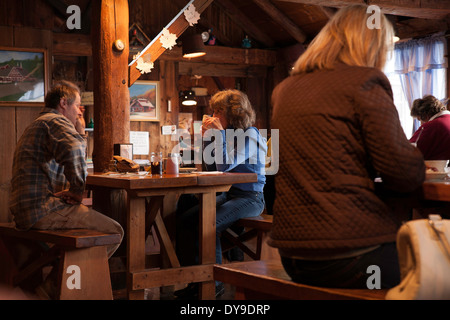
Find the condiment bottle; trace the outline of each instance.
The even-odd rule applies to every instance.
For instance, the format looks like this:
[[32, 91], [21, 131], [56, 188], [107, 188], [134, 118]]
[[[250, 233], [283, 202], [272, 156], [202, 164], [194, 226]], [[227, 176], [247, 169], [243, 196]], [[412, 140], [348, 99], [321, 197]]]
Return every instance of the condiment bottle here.
[[152, 152], [151, 157], [151, 174], [162, 175], [162, 152]]

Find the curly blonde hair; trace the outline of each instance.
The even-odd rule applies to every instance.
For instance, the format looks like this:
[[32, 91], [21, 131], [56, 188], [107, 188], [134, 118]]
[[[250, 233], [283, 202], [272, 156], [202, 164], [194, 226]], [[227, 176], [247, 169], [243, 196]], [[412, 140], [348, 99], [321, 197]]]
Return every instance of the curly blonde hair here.
[[217, 92], [217, 93], [212, 96], [210, 103], [211, 108], [213, 112], [222, 113], [226, 118], [229, 125], [236, 129], [246, 129], [250, 127], [255, 123], [256, 115], [247, 95], [241, 91], [232, 89]]

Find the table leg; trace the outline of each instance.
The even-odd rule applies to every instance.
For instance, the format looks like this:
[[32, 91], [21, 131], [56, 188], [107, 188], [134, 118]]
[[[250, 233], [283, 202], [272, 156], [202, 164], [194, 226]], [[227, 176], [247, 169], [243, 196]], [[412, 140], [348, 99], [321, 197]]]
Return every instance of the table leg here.
[[[209, 193], [204, 193], [200, 194], [200, 204], [199, 227], [199, 245], [199, 262], [204, 265], [209, 264], [214, 264], [216, 259], [215, 258], [216, 228], [216, 195], [214, 191]], [[200, 299], [205, 300], [215, 300], [215, 281], [209, 281], [200, 283]]]
[[145, 269], [145, 198], [134, 198], [130, 195], [128, 196], [127, 217], [127, 294], [129, 300], [144, 300], [144, 290], [132, 290], [131, 272]]

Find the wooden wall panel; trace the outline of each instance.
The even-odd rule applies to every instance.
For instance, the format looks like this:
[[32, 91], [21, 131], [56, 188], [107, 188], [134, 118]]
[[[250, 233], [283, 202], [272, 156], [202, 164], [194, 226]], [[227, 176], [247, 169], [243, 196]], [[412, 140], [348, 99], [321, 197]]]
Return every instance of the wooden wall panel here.
[[[8, 222], [10, 219], [8, 204], [9, 190], [11, 175], [12, 160], [16, 142], [15, 129], [15, 107], [0, 107], [0, 135], [3, 139], [0, 139], [0, 222]], [[13, 27], [0, 26], [0, 46], [12, 46], [13, 42]], [[0, 6], [0, 21], [2, 21], [6, 13], [1, 10], [7, 5], [3, 2]]]
[[256, 113], [256, 121], [254, 126], [260, 129], [267, 129], [268, 125], [266, 117], [266, 110], [268, 110], [270, 103], [270, 95], [273, 90], [268, 90], [268, 86], [266, 84], [266, 78], [247, 78], [247, 93], [250, 101]]
[[[177, 70], [177, 66], [176, 62], [170, 61], [160, 61], [157, 65], [158, 70], [154, 71], [159, 75], [158, 79], [153, 79], [154, 80], [158, 80], [160, 85], [160, 121], [131, 121], [130, 126], [130, 131], [145, 131], [149, 132], [149, 137], [150, 153], [162, 151], [165, 158], [176, 144], [176, 141], [172, 141], [170, 135], [163, 136], [161, 133], [161, 126], [177, 124], [178, 118], [178, 92], [176, 78]], [[168, 100], [171, 100], [172, 110], [171, 112], [167, 112]], [[149, 78], [156, 78], [153, 76], [148, 75], [139, 80], [152, 80]], [[145, 156], [137, 156], [136, 159], [143, 158], [150, 158]]]
[[15, 118], [16, 130], [16, 141], [20, 140], [19, 139], [22, 135], [25, 130], [31, 122], [37, 118], [42, 109], [43, 108], [37, 107], [17, 107], [16, 110], [15, 114], [16, 120]]
[[[160, 70], [161, 96], [161, 121], [160, 125], [170, 125], [178, 123], [179, 106], [177, 78], [178, 73], [177, 68], [177, 63], [166, 61], [160, 61]], [[161, 151], [163, 152], [163, 156], [166, 157], [168, 153], [172, 152], [173, 147], [179, 142], [171, 140], [172, 136], [170, 135], [164, 135], [160, 134]], [[171, 112], [167, 112], [168, 100], [171, 99]]]
[[[8, 47], [13, 46], [14, 40], [13, 33], [13, 29], [12, 27], [4, 26], [0, 26], [0, 42], [1, 46], [4, 46]], [[1, 6], [0, 8], [0, 13], [1, 11]]]
[[[25, 129], [37, 116], [42, 108], [41, 106], [31, 107], [16, 106], [13, 105], [5, 107], [0, 107], [0, 133], [2, 138], [0, 141], [0, 222], [5, 222], [10, 219], [8, 205], [9, 187], [11, 176], [13, 156], [17, 140], [19, 139]], [[2, 26], [0, 29], [0, 46], [27, 48], [43, 48], [48, 50], [47, 71], [46, 85], [48, 86], [51, 80], [52, 32], [48, 30], [42, 30], [29, 27], [10, 27]], [[12, 19], [19, 22], [20, 14], [18, 14], [7, 19]]]
[[0, 140], [0, 213], [0, 222], [8, 222], [10, 219], [8, 204], [9, 190], [11, 175], [11, 171], [13, 160], [13, 155], [16, 144], [16, 136], [14, 123], [15, 123], [15, 107], [0, 107], [0, 136], [2, 137]]

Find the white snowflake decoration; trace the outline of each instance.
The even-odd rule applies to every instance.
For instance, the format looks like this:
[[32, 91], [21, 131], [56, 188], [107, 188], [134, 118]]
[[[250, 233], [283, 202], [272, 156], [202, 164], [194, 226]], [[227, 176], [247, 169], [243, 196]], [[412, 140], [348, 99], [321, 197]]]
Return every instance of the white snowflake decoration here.
[[151, 62], [145, 62], [143, 58], [142, 57], [137, 60], [137, 64], [136, 67], [141, 73], [142, 74], [151, 72], [151, 68], [152, 70], [154, 67], [154, 63], [150, 61]]
[[[138, 58], [138, 59], [136, 62], [136, 67], [140, 72], [142, 74], [151, 72], [152, 71], [150, 70], [154, 68], [154, 64], [155, 63], [151, 62], [151, 58], [150, 54], [147, 54], [143, 56]], [[133, 60], [134, 60], [141, 54], [139, 53], [133, 56]]]
[[197, 23], [200, 18], [200, 13], [197, 12], [195, 7], [192, 3], [184, 12], [185, 17], [187, 21], [188, 21], [190, 26], [192, 26]]
[[165, 29], [164, 27], [163, 32], [160, 38], [160, 41], [162, 45], [165, 49], [172, 49], [175, 44], [176, 46], [176, 41], [177, 37], [176, 34], [172, 34], [166, 27]]

